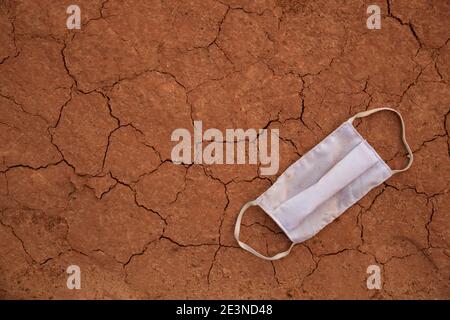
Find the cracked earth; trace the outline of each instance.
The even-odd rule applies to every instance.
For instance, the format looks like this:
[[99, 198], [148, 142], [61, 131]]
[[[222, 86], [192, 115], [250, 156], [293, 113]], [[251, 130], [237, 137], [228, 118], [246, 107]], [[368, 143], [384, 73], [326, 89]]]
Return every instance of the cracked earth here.
[[[450, 3], [446, 1], [321, 1], [259, 0], [119, 1], [57, 0], [24, 1], [0, 0], [0, 297], [6, 299], [152, 298], [399, 299], [449, 299], [450, 251], [450, 112]], [[371, 192], [313, 238], [295, 247], [289, 257], [273, 262], [260, 260], [239, 248], [232, 234], [239, 207], [268, 189], [277, 176], [259, 176], [258, 165], [174, 165], [170, 160], [172, 130], [193, 127], [193, 120], [202, 120], [204, 128], [276, 128], [280, 130], [280, 168], [278, 175], [354, 113], [387, 105], [402, 112], [415, 161], [410, 170], [395, 176]], [[398, 119], [392, 114], [379, 113], [357, 122], [357, 128], [393, 169], [406, 164]], [[260, 209], [252, 208], [243, 220], [242, 239], [266, 254], [274, 254], [290, 245], [282, 232]], [[66, 30], [66, 7], [76, 2], [81, 8], [82, 30]], [[382, 30], [366, 29], [366, 7], [372, 3], [381, 6]], [[374, 264], [381, 266], [382, 290], [367, 290], [367, 266]], [[82, 290], [67, 290], [67, 266], [80, 265]]]

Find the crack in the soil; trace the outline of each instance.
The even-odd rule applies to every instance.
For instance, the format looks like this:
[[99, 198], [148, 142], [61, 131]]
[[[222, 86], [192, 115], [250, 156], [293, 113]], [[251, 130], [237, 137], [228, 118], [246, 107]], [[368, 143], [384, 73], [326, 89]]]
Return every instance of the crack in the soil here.
[[406, 22], [408, 23], [403, 22], [400, 18], [394, 15], [391, 10], [391, 5], [390, 0], [386, 0], [387, 2], [387, 9], [388, 13], [387, 16], [392, 18], [398, 22], [403, 26], [407, 26], [409, 29], [411, 33], [417, 42], [419, 46], [416, 52], [416, 57], [423, 45], [418, 36], [411, 22]]

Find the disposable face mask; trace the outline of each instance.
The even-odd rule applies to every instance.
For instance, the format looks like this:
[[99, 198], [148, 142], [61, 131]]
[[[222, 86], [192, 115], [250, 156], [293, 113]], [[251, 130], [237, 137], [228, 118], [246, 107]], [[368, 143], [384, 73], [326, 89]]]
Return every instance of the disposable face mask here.
[[[288, 168], [271, 187], [256, 199], [245, 204], [242, 208], [237, 218], [234, 235], [240, 247], [263, 259], [270, 260], [276, 260], [288, 255], [295, 244], [300, 243], [312, 237], [375, 187], [379, 185], [396, 173], [409, 169], [413, 161], [413, 155], [405, 137], [405, 126], [400, 113], [393, 109], [387, 108], [378, 108], [356, 114], [345, 122], [311, 150]], [[394, 112], [398, 115], [401, 121], [403, 142], [408, 152], [409, 161], [406, 167], [400, 170], [391, 170], [378, 154], [358, 132], [352, 124], [355, 119], [364, 117], [385, 109]], [[289, 249], [270, 257], [264, 256], [239, 239], [241, 221], [244, 213], [250, 206], [259, 206], [274, 220], [292, 242]]]

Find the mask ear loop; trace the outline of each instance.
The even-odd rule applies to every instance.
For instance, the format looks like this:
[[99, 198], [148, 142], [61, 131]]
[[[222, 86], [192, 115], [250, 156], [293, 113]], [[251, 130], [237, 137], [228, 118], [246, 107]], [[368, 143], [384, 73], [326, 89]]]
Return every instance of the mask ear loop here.
[[251, 206], [256, 206], [259, 204], [255, 201], [250, 201], [243, 205], [237, 218], [234, 233], [235, 238], [241, 248], [251, 253], [256, 256], [265, 260], [277, 260], [282, 258], [288, 255], [295, 244], [296, 243], [292, 243], [290, 247], [285, 251], [277, 254], [273, 256], [269, 257], [261, 254], [247, 244], [241, 241], [240, 240], [240, 231], [241, 223], [243, 216], [244, 212]]
[[361, 112], [360, 112], [356, 114], [348, 120], [352, 124], [355, 119], [365, 117], [377, 112], [386, 110], [387, 111], [391, 111], [397, 114], [399, 117], [401, 121], [402, 131], [402, 140], [408, 152], [408, 155], [409, 161], [405, 168], [401, 169], [392, 170], [393, 174], [401, 172], [408, 170], [411, 166], [413, 162], [413, 154], [406, 140], [405, 124], [401, 115], [397, 110], [390, 108], [385, 107], [383, 108], [377, 108]]

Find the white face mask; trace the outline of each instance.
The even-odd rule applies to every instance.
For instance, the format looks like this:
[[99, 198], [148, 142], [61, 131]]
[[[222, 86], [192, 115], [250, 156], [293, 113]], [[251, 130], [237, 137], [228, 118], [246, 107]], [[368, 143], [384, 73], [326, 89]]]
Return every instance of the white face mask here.
[[[243, 206], [237, 218], [234, 235], [240, 246], [244, 249], [263, 259], [276, 260], [288, 255], [294, 245], [312, 237], [375, 187], [379, 185], [396, 173], [408, 170], [413, 161], [413, 155], [405, 137], [405, 129], [402, 117], [396, 110], [388, 108], [378, 108], [356, 114], [344, 123], [306, 154], [287, 169], [270, 188], [255, 200], [247, 203]], [[402, 138], [408, 152], [409, 162], [405, 168], [400, 170], [391, 170], [378, 154], [358, 132], [352, 124], [354, 119], [364, 117], [382, 110], [394, 111], [400, 118], [402, 126]], [[251, 206], [260, 206], [278, 225], [292, 242], [289, 249], [270, 257], [262, 255], [246, 244], [239, 240], [240, 228], [242, 217], [246, 209]]]

